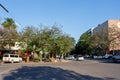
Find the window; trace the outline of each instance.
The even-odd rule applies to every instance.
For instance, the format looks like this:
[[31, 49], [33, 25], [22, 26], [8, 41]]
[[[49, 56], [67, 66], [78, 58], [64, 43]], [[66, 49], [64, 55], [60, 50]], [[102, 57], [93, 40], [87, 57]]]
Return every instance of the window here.
[[15, 58], [18, 58], [18, 55], [15, 55]]
[[10, 55], [10, 57], [14, 57], [14, 55]]
[[4, 55], [4, 57], [10, 57], [8, 55]]

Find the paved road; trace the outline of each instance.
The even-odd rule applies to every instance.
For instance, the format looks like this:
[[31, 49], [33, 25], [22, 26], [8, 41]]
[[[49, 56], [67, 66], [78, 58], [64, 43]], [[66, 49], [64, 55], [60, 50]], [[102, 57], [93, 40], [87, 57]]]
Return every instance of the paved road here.
[[83, 61], [71, 61], [67, 62], [53, 63], [27, 63], [29, 64], [23, 63], [7, 64], [1, 64], [0, 67], [0, 80], [120, 80], [120, 63], [112, 63], [111, 61], [97, 60], [87, 60]]

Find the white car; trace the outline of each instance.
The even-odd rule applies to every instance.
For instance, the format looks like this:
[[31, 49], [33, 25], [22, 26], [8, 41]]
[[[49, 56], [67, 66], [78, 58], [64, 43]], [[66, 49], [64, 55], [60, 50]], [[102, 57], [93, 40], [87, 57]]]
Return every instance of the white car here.
[[4, 62], [11, 62], [12, 63], [17, 62], [21, 62], [22, 60], [22, 58], [17, 54], [4, 54], [2, 60]]
[[77, 61], [83, 61], [84, 59], [84, 57], [80, 55], [79, 54], [76, 58]]

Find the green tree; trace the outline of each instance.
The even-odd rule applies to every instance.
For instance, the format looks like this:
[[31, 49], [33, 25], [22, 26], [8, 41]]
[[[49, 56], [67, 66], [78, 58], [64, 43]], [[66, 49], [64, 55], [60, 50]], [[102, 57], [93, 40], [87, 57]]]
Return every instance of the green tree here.
[[69, 55], [72, 50], [75, 46], [75, 42], [74, 38], [69, 36], [70, 35], [63, 34], [63, 35], [57, 38], [57, 43], [59, 47], [60, 48], [56, 50], [60, 50], [59, 53], [60, 51], [60, 55], [65, 55], [63, 56]]
[[10, 50], [10, 48], [13, 44], [14, 45], [15, 42], [17, 38], [18, 34], [16, 30], [17, 26], [12, 18], [5, 18], [5, 20], [2, 24], [3, 27], [5, 32], [3, 36], [2, 35], [2, 39], [4, 39], [4, 42], [2, 43], [8, 44]]
[[35, 42], [36, 36], [36, 31], [35, 27], [31, 26], [29, 26], [27, 27], [22, 31], [19, 33], [21, 37], [19, 37], [19, 41], [21, 42], [25, 42], [26, 47], [25, 51], [28, 50], [26, 51], [32, 52], [33, 50], [33, 46], [38, 43]]
[[58, 55], [69, 53], [74, 46], [75, 42], [74, 38], [69, 36], [70, 35], [63, 34], [61, 30], [57, 25], [53, 25], [52, 27], [48, 26], [42, 26], [44, 25], [40, 26], [40, 28], [33, 27], [29, 27], [25, 28], [22, 32], [20, 32], [21, 37], [20, 37], [21, 42], [26, 42], [27, 44], [27, 50], [31, 51], [29, 52], [34, 52], [39, 53], [37, 54], [41, 56], [40, 52], [43, 52], [42, 56], [43, 58], [47, 58], [46, 55], [51, 55], [51, 59], [52, 57], [53, 61], [57, 54]]
[[89, 54], [90, 56], [91, 52], [91, 35], [90, 37], [89, 33], [85, 32], [87, 33], [85, 33], [82, 35], [81, 36], [77, 43], [75, 48], [76, 52], [76, 54], [79, 54], [84, 55]]
[[108, 29], [107, 31], [106, 26], [104, 29], [104, 27], [100, 29], [98, 30], [100, 31], [94, 32], [94, 36], [93, 34], [91, 41], [93, 49], [93, 53], [96, 55], [102, 55], [106, 54], [107, 49], [108, 51], [109, 43], [108, 35], [109, 37], [108, 33]]
[[17, 27], [17, 26], [12, 18], [5, 18], [5, 20], [2, 24], [2, 26], [6, 29], [12, 30], [10, 29], [16, 29]]

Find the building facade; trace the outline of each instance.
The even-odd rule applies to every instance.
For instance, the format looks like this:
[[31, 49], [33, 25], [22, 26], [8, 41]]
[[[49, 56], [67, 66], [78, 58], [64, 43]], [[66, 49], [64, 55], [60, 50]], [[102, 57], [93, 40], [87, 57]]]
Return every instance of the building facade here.
[[108, 20], [106, 21], [105, 22], [101, 24], [97, 24], [99, 25], [93, 29], [93, 35], [95, 35], [99, 37], [100, 39], [101, 37], [101, 40], [105, 41], [107, 46], [108, 46], [109, 53], [111, 51], [120, 51], [120, 20]]

